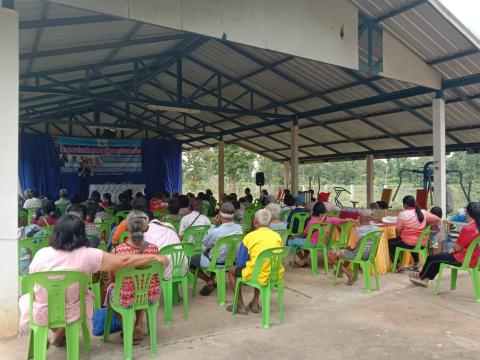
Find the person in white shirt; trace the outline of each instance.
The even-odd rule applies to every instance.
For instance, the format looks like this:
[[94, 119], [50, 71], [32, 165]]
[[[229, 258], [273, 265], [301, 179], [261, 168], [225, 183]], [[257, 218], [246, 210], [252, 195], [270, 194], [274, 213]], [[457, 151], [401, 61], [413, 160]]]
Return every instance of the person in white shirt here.
[[38, 192], [36, 189], [32, 189], [31, 192], [31, 198], [28, 198], [23, 205], [24, 209], [36, 209], [41, 208], [41, 201], [38, 197]]
[[55, 201], [55, 205], [59, 205], [70, 204], [70, 200], [67, 198], [68, 194], [68, 190], [64, 188], [61, 188], [59, 192], [59, 199]]
[[179, 236], [181, 240], [186, 229], [192, 226], [211, 225], [209, 218], [201, 213], [202, 207], [202, 200], [198, 197], [191, 200], [189, 207], [191, 211], [189, 214], [184, 216], [181, 220], [179, 230]]

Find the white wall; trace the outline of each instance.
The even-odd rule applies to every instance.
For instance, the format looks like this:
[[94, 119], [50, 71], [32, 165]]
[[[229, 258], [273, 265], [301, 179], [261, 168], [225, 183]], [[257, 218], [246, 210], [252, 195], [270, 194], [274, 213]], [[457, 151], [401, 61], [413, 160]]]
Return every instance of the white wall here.
[[0, 158], [0, 198], [2, 202], [0, 209], [0, 272], [1, 276], [0, 287], [0, 337], [12, 336], [17, 334], [18, 320], [18, 286], [17, 237], [17, 228], [18, 154], [18, 100], [19, 75], [18, 58], [19, 54], [18, 33], [18, 18], [16, 12], [0, 7], [0, 114], [0, 124], [2, 124], [2, 154]]

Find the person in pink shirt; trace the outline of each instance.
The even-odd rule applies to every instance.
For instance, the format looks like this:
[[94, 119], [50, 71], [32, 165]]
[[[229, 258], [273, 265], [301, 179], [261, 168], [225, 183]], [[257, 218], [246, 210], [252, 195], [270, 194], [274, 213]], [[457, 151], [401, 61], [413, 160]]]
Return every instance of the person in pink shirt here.
[[[447, 255], [445, 253], [428, 256], [422, 269], [419, 273], [415, 273], [410, 276], [410, 280], [413, 284], [418, 286], [427, 287], [430, 280], [433, 280], [439, 272], [440, 264], [444, 263], [457, 266], [461, 266], [465, 260], [466, 254], [471, 243], [480, 236], [480, 204], [476, 202], [471, 202], [466, 209], [466, 217], [469, 224], [463, 228], [460, 232], [458, 239], [453, 248]], [[476, 267], [480, 256], [480, 250], [478, 246], [476, 246], [472, 254], [469, 266], [472, 268]]]
[[[408, 195], [403, 198], [403, 204], [404, 210], [398, 215], [396, 229], [396, 233], [397, 237], [393, 239], [389, 239], [389, 253], [391, 261], [393, 262], [396, 248], [399, 247], [413, 249], [416, 245], [420, 235], [427, 225], [439, 223], [440, 219], [436, 216], [420, 208], [413, 196]], [[419, 256], [415, 253], [411, 253], [414, 260], [414, 265], [408, 269], [415, 270], [419, 270]], [[397, 271], [401, 272], [406, 269], [400, 264], [398, 265]], [[427, 246], [428, 239], [424, 238], [421, 246]]]
[[[49, 246], [38, 251], [32, 261], [29, 268], [30, 273], [59, 270], [84, 272], [88, 279], [92, 273], [113, 271], [126, 267], [136, 267], [154, 261], [162, 262], [166, 268], [170, 262], [165, 256], [156, 254], [148, 255], [141, 254], [137, 255], [114, 255], [95, 248], [87, 247], [88, 242], [85, 231], [85, 225], [82, 219], [74, 214], [67, 214], [58, 220], [49, 242]], [[33, 322], [41, 326], [48, 323], [48, 303], [47, 294], [43, 288], [37, 285], [34, 289], [35, 297], [33, 304]], [[68, 324], [78, 320], [80, 313], [80, 306], [78, 284], [70, 287], [66, 293], [66, 320]], [[25, 294], [19, 299], [20, 319], [20, 329], [23, 334], [29, 332], [29, 294]], [[52, 329], [52, 335], [49, 343], [57, 347], [65, 344], [65, 328]], [[87, 318], [91, 326], [94, 299], [91, 291], [87, 289], [86, 304]]]
[[[334, 217], [327, 217], [327, 211], [325, 206], [323, 202], [319, 202], [314, 205], [312, 212], [312, 216], [305, 227], [303, 234], [299, 235], [292, 235], [291, 240], [288, 241], [288, 244], [293, 252], [305, 245], [306, 239], [310, 228], [313, 224], [318, 223], [326, 222], [330, 223], [336, 227], [342, 223], [351, 222], [351, 219], [342, 219]], [[296, 265], [299, 267], [309, 266], [309, 257], [308, 259], [309, 252], [300, 252], [297, 254], [300, 260], [301, 261], [296, 261]], [[311, 247], [315, 247], [319, 241], [318, 237], [319, 237], [318, 231], [314, 231], [311, 236], [310, 243]], [[329, 233], [326, 233], [324, 241], [328, 240]]]

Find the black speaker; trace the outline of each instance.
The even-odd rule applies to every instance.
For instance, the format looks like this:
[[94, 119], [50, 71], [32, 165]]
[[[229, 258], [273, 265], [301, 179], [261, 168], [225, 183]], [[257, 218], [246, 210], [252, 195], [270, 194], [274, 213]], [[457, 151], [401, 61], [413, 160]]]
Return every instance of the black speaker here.
[[264, 172], [257, 172], [255, 178], [256, 176], [256, 185], [259, 186], [264, 186], [265, 182]]

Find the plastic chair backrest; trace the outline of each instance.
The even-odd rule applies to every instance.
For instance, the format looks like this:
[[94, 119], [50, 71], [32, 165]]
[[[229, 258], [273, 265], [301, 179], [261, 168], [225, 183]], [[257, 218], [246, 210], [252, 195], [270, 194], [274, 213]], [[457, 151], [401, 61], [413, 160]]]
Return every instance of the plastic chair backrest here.
[[[329, 247], [331, 242], [334, 230], [334, 226], [330, 223], [326, 222], [321, 222], [317, 223], [313, 223], [309, 228], [306, 239], [305, 247], [309, 247], [311, 242], [311, 238], [314, 232], [318, 232], [318, 240], [316, 246], [318, 248], [325, 246]], [[328, 238], [327, 236], [328, 233]]]
[[336, 217], [336, 218], [340, 217], [341, 213], [341, 211], [328, 211], [326, 215], [328, 216], [326, 217]]
[[204, 203], [202, 206], [202, 212], [200, 212], [204, 215], [208, 217], [209, 207], [210, 209], [210, 204], [208, 203], [209, 204]]
[[51, 236], [53, 234], [54, 226], [52, 225], [47, 225], [49, 226], [44, 226], [43, 229], [45, 231], [45, 235], [47, 236]]
[[259, 284], [258, 278], [265, 261], [267, 265], [270, 267], [269, 278], [269, 282], [274, 282], [280, 280], [279, 274], [283, 263], [284, 258], [287, 257], [290, 251], [290, 247], [287, 246], [283, 247], [278, 247], [267, 249], [263, 251], [258, 255], [253, 271], [251, 279], [252, 282]]
[[284, 222], [286, 222], [291, 211], [292, 210], [283, 210], [280, 215], [280, 220]]
[[114, 211], [114, 207], [112, 206], [108, 206], [110, 207], [106, 207], [105, 210], [106, 213], [113, 215]]
[[23, 209], [18, 211], [18, 215], [21, 219], [22, 217], [23, 225], [24, 226], [26, 226], [28, 221], [28, 212], [25, 210]]
[[118, 245], [124, 244], [127, 239], [128, 239], [129, 235], [128, 231], [125, 231], [121, 232], [121, 233], [119, 237]]
[[253, 222], [257, 209], [256, 207], [252, 205], [253, 206], [245, 210], [244, 215], [243, 222], [243, 226], [244, 232], [250, 232], [253, 226]]
[[369, 256], [367, 260], [371, 262], [375, 260], [380, 241], [383, 231], [384, 230], [376, 230], [378, 231], [373, 231], [366, 234], [360, 239], [360, 243], [358, 246], [358, 250], [356, 255], [354, 261], [357, 262], [363, 261], [362, 256], [365, 249], [366, 245], [369, 240], [372, 241]]
[[98, 233], [98, 237], [101, 242], [107, 242], [108, 239], [110, 234], [111, 229], [109, 229], [109, 224], [105, 223], [95, 223], [96, 227], [97, 225]]
[[421, 250], [422, 248], [422, 244], [425, 240], [425, 245], [426, 247], [428, 243], [428, 239], [430, 238], [431, 227], [429, 224], [421, 233], [418, 238], [417, 243], [414, 249], [415, 250]]
[[71, 204], [58, 204], [60, 205], [56, 205], [57, 208], [63, 216], [64, 214], [65, 216], [66, 212], [67, 207]]
[[120, 294], [123, 281], [128, 278], [131, 278], [134, 285], [134, 297], [133, 308], [134, 310], [141, 309], [146, 309], [149, 305], [148, 293], [150, 285], [155, 274], [157, 274], [160, 282], [163, 277], [164, 268], [162, 263], [156, 262], [151, 262], [139, 268], [128, 267], [130, 268], [124, 268], [116, 271], [115, 278], [115, 287], [112, 302], [115, 306], [120, 307]]
[[[473, 256], [473, 252], [478, 245], [479, 247], [480, 241], [480, 236], [476, 238], [470, 243], [470, 244], [465, 255], [465, 257], [463, 263], [461, 267], [466, 269], [469, 268], [470, 268], [470, 264], [472, 256]], [[480, 261], [478, 261], [477, 265], [477, 269], [480, 269]]]
[[49, 271], [47, 272], [39, 272], [30, 274], [25, 278], [28, 293], [30, 294], [30, 324], [36, 325], [33, 320], [34, 287], [37, 284], [44, 288], [47, 293], [48, 299], [48, 328], [58, 328], [66, 326], [66, 290], [72, 285], [78, 283], [79, 289], [80, 311], [80, 316], [79, 321], [85, 321], [85, 298], [87, 282], [87, 278], [86, 273], [74, 271]]
[[349, 222], [345, 223], [339, 224], [340, 234], [337, 243], [338, 247], [343, 248], [347, 247], [348, 246], [349, 236], [351, 230], [354, 224], [354, 222]]
[[194, 244], [186, 243], [178, 243], [174, 244], [168, 245], [160, 249], [159, 253], [163, 255], [168, 255], [171, 264], [172, 270], [172, 281], [181, 280], [185, 276], [184, 271], [184, 267], [183, 265], [187, 259], [187, 255], [191, 253]]
[[30, 225], [32, 220], [32, 218], [35, 214], [37, 209], [35, 208], [29, 208], [31, 209], [27, 209], [27, 224]]
[[32, 259], [39, 250], [43, 248], [48, 246], [49, 241], [49, 237], [47, 236], [40, 236], [38, 237], [34, 237], [22, 239], [18, 241], [18, 249], [19, 259], [20, 257], [20, 253], [22, 248], [24, 248], [29, 249], [31, 253]]
[[167, 210], [155, 210], [152, 212], [155, 218], [159, 219], [164, 216], [169, 215], [169, 211]]
[[130, 210], [126, 210], [124, 211], [118, 211], [115, 215], [117, 219], [117, 224], [121, 222], [119, 221], [126, 219], [127, 216], [130, 212]]
[[205, 225], [199, 226], [192, 226], [186, 229], [183, 236], [183, 242], [189, 242], [194, 244], [193, 250], [193, 254], [201, 254], [203, 251], [203, 241], [209, 230], [211, 226]]
[[181, 219], [165, 219], [165, 222], [172, 225], [175, 230], [177, 233], [178, 234], [180, 226]]
[[288, 240], [288, 238], [291, 234], [291, 231], [288, 229], [275, 229], [274, 231], [279, 234], [282, 239], [283, 244], [286, 245]]
[[[296, 235], [301, 234], [303, 233], [308, 219], [310, 218], [311, 214], [307, 212], [295, 212], [297, 213], [293, 213], [290, 219], [289, 226], [289, 230], [290, 230], [292, 234]], [[297, 232], [293, 232], [293, 227], [295, 223], [296, 220], [298, 223]]]
[[212, 257], [209, 268], [217, 268], [217, 264], [218, 258], [220, 254], [220, 250], [224, 247], [226, 247], [224, 263], [224, 268], [228, 269], [232, 267], [234, 263], [237, 250], [244, 236], [243, 234], [234, 234], [220, 237], [215, 244], [213, 251]]

